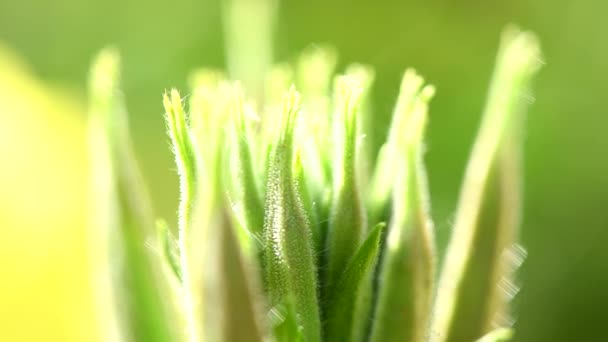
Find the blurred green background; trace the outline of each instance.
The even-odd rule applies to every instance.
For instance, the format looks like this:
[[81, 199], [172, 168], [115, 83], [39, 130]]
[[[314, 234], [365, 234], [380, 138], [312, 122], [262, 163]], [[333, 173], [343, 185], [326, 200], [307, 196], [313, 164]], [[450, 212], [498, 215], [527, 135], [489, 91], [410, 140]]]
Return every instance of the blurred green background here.
[[[371, 64], [377, 71], [373, 97], [377, 119], [372, 142], [380, 142], [397, 95], [400, 78], [405, 67], [413, 66], [439, 89], [432, 104], [427, 158], [436, 225], [441, 243], [448, 237], [466, 159], [477, 129], [502, 28], [509, 23], [516, 23], [539, 34], [546, 63], [534, 85], [535, 102], [530, 109], [525, 136], [525, 213], [521, 241], [530, 254], [520, 273], [521, 291], [517, 299], [517, 341], [608, 341], [604, 326], [608, 316], [608, 104], [605, 81], [608, 75], [608, 1], [594, 0], [484, 1], [480, 0], [366, 1], [291, 0], [279, 2], [276, 32], [275, 61], [290, 61], [309, 44], [328, 43], [338, 48], [341, 65], [356, 61]], [[168, 2], [136, 0], [24, 0], [18, 1], [0, 0], [0, 41], [15, 49], [33, 68], [39, 77], [71, 90], [84, 99], [87, 71], [93, 54], [108, 44], [116, 45], [122, 52], [124, 85], [136, 147], [160, 216], [173, 219], [177, 205], [177, 179], [164, 130], [161, 100], [162, 90], [174, 86], [185, 90], [188, 72], [199, 66], [224, 67], [226, 55], [221, 16], [222, 4], [219, 0], [176, 0]]]

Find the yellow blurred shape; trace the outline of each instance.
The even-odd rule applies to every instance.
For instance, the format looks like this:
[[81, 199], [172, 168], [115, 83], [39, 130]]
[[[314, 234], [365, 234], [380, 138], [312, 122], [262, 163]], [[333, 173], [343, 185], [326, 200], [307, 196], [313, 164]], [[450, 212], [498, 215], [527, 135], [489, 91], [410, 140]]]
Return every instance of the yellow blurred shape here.
[[37, 81], [15, 55], [0, 44], [0, 341], [95, 341], [101, 338], [95, 312], [91, 276], [91, 255], [87, 228], [88, 190], [87, 144], [83, 105]]

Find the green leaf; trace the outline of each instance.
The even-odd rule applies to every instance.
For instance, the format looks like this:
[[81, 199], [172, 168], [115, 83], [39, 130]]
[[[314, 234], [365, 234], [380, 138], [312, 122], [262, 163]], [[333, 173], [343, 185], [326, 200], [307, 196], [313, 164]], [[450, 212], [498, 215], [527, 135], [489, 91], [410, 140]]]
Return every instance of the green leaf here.
[[199, 331], [197, 320], [197, 304], [193, 292], [197, 285], [190, 274], [194, 257], [192, 253], [193, 232], [195, 216], [201, 214], [194, 212], [195, 201], [197, 197], [199, 188], [198, 182], [201, 170], [201, 161], [190, 129], [179, 93], [176, 89], [172, 89], [170, 94], [164, 94], [163, 100], [167, 129], [171, 140], [180, 183], [180, 197], [178, 213], [178, 241], [180, 260], [180, 271], [182, 282], [181, 296], [186, 326], [187, 336], [193, 340], [198, 339]]
[[265, 94], [260, 133], [261, 133], [261, 141], [258, 152], [262, 154], [268, 152], [268, 146], [274, 144], [276, 139], [277, 133], [279, 135], [281, 120], [275, 119], [281, 117], [283, 109], [283, 104], [284, 96], [294, 82], [294, 71], [291, 65], [286, 63], [282, 63], [274, 66], [269, 71], [265, 80]]
[[[257, 294], [255, 276], [250, 269], [253, 265], [247, 263], [234, 230], [238, 220], [229, 214], [231, 210], [224, 192], [232, 177], [223, 173], [227, 161], [225, 149], [227, 137], [220, 132], [208, 135], [211, 139], [204, 153], [199, 154], [198, 142], [203, 141], [201, 134], [215, 129], [204, 124], [215, 124], [219, 127], [227, 118], [228, 110], [232, 110], [235, 122], [240, 133], [246, 134], [244, 118], [242, 95], [234, 88], [232, 109], [223, 107], [222, 102], [229, 97], [227, 88], [217, 89], [203, 82], [197, 89], [199, 98], [193, 99], [199, 108], [194, 112], [197, 129], [192, 129], [189, 125], [177, 91], [172, 91], [171, 97], [165, 96], [168, 129], [176, 156], [182, 189], [182, 196], [180, 204], [180, 233], [181, 251], [180, 268], [183, 279], [182, 298], [189, 339], [195, 342], [201, 338], [212, 341], [226, 341], [243, 340], [262, 341], [266, 332], [260, 317], [261, 296]], [[214, 102], [207, 96], [212, 92], [222, 93]], [[224, 118], [212, 117], [218, 113], [224, 114]], [[250, 168], [244, 172], [254, 172]], [[234, 329], [238, 322], [239, 329]]]
[[407, 69], [404, 74], [402, 80], [398, 99], [394, 111], [387, 140], [384, 145], [380, 148], [375, 168], [369, 190], [370, 194], [368, 198], [368, 203], [370, 219], [373, 222], [381, 219], [383, 214], [387, 211], [397, 169], [394, 164], [395, 160], [395, 156], [399, 153], [399, 139], [403, 132], [404, 124], [410, 120], [416, 99], [420, 92], [424, 83], [423, 78], [412, 69]]
[[188, 233], [187, 229], [192, 220], [192, 206], [196, 195], [198, 174], [200, 165], [198, 160], [199, 156], [195, 146], [193, 137], [187, 124], [187, 119], [183, 107], [180, 96], [177, 90], [173, 89], [170, 93], [164, 95], [163, 100], [167, 129], [171, 140], [180, 182], [180, 206], [178, 211], [179, 221], [180, 240], [184, 239]]
[[360, 300], [364, 291], [370, 289], [367, 285], [373, 272], [379, 251], [381, 234], [386, 224], [380, 223], [374, 227], [354, 256], [336, 284], [329, 303], [328, 302], [326, 320], [324, 330], [324, 340], [331, 341], [357, 341], [362, 334], [365, 328], [364, 321], [360, 321]]
[[325, 239], [325, 232], [321, 230], [321, 226], [319, 222], [319, 216], [317, 208], [317, 204], [311, 197], [305, 173], [301, 162], [300, 154], [297, 154], [294, 166], [294, 170], [296, 182], [296, 191], [300, 194], [305, 213], [307, 216], [308, 222], [310, 223], [313, 241], [314, 250], [317, 260], [321, 253]]
[[520, 160], [521, 124], [526, 105], [524, 95], [528, 92], [531, 79], [540, 66], [540, 50], [535, 36], [530, 33], [511, 28], [504, 33], [497, 59], [496, 66], [482, 122], [465, 175], [452, 237], [447, 250], [438, 288], [434, 321], [432, 325], [432, 342], [455, 341], [471, 341], [479, 338], [491, 330], [498, 317], [504, 314], [508, 299], [499, 285], [507, 273], [508, 266], [503, 256], [505, 252], [515, 241], [520, 220], [521, 194], [520, 187], [521, 171]]
[[300, 123], [297, 131], [298, 139], [298, 146], [309, 184], [312, 190], [311, 194], [316, 203], [321, 199], [316, 196], [329, 186], [331, 178], [331, 149], [327, 148], [331, 143], [331, 115], [332, 109], [331, 86], [337, 62], [337, 52], [330, 47], [314, 45], [308, 48], [301, 54], [297, 64], [297, 83], [302, 92], [303, 101], [302, 108], [305, 119]]
[[233, 97], [231, 102], [233, 113], [233, 119], [235, 135], [236, 140], [234, 145], [237, 146], [237, 162], [233, 164], [232, 173], [234, 180], [237, 184], [239, 196], [236, 198], [236, 202], [242, 205], [242, 209], [244, 220], [244, 225], [247, 230], [256, 237], [256, 241], [262, 241], [262, 236], [264, 216], [263, 204], [257, 182], [257, 175], [254, 168], [252, 151], [251, 146], [254, 146], [256, 141], [250, 131], [249, 124], [250, 119], [246, 114], [247, 109], [245, 104], [240, 86], [236, 85], [233, 88]]
[[189, 113], [187, 121], [193, 142], [196, 146], [200, 147], [197, 152], [200, 163], [204, 166], [200, 172], [199, 180], [199, 188], [206, 189], [199, 194], [207, 201], [214, 196], [214, 192], [218, 190], [219, 182], [215, 182], [219, 171], [222, 175], [224, 170], [218, 170], [219, 164], [218, 159], [225, 157], [218, 154], [224, 147], [219, 144], [225, 144], [224, 137], [226, 128], [233, 124], [227, 120], [233, 118], [229, 111], [234, 96], [233, 86], [217, 71], [203, 69], [191, 74], [191, 86], [192, 93], [189, 99]]
[[224, 214], [216, 228], [220, 241], [210, 240], [208, 247], [216, 242], [220, 247], [220, 252], [215, 259], [209, 259], [208, 263], [214, 260], [220, 263], [218, 275], [222, 278], [218, 283], [219, 287], [211, 294], [224, 300], [217, 306], [210, 305], [205, 309], [209, 310], [208, 316], [221, 314], [221, 318], [211, 324], [221, 325], [221, 338], [209, 338], [210, 341], [223, 341], [227, 342], [236, 341], [263, 341], [266, 334], [261, 312], [262, 308], [259, 290], [255, 275], [251, 266], [247, 264], [241, 251], [235, 235], [234, 229], [227, 214]]
[[269, 171], [267, 189], [264, 230], [265, 241], [264, 264], [265, 283], [270, 302], [271, 308], [283, 305], [292, 305], [297, 315], [298, 326], [302, 326], [305, 341], [310, 342], [320, 341], [320, 323], [317, 293], [317, 277], [310, 224], [304, 211], [300, 195], [296, 190], [293, 172], [293, 146], [294, 126], [299, 105], [299, 95], [293, 86], [284, 99], [283, 126], [275, 148]]
[[371, 341], [375, 342], [388, 341], [396, 341], [413, 342], [426, 341], [431, 312], [435, 267], [435, 254], [434, 237], [431, 220], [426, 175], [423, 164], [423, 148], [422, 139], [426, 125], [428, 103], [434, 92], [433, 86], [425, 86], [417, 97], [411, 111], [411, 117], [404, 121], [395, 121], [399, 126], [400, 133], [392, 159], [397, 161], [393, 197], [393, 212], [384, 249], [378, 283], [379, 284], [377, 306], [372, 328]]
[[170, 270], [176, 278], [181, 283], [182, 281], [180, 259], [179, 254], [179, 248], [177, 240], [171, 232], [167, 224], [164, 220], [157, 220], [156, 224], [157, 228], [157, 234], [159, 243], [161, 250], [161, 254], [163, 258]]
[[[359, 182], [359, 186], [362, 191], [368, 188], [368, 184], [371, 178], [371, 163], [376, 157], [372, 158], [372, 153], [375, 148], [372, 143], [374, 127], [377, 125], [378, 119], [375, 115], [371, 95], [372, 86], [375, 80], [375, 69], [369, 65], [354, 63], [347, 66], [345, 75], [356, 82], [362, 90], [361, 92], [357, 113], [357, 119], [358, 123], [356, 145], [357, 143], [357, 156], [356, 160], [357, 176]], [[327, 166], [331, 171], [334, 167], [333, 163], [328, 163]], [[370, 222], [379, 222], [385, 220], [368, 220]]]
[[[302, 327], [298, 325], [296, 314], [292, 304], [287, 305], [282, 305], [276, 306], [269, 311], [269, 320], [274, 328], [274, 340], [281, 342], [304, 342], [305, 340], [303, 334]], [[291, 298], [287, 301], [291, 303]]]
[[366, 211], [361, 196], [358, 180], [357, 157], [357, 132], [358, 108], [362, 93], [362, 89], [356, 80], [348, 77], [340, 77], [337, 82], [337, 96], [338, 109], [334, 124], [336, 156], [334, 163], [334, 189], [330, 215], [326, 249], [327, 255], [327, 266], [324, 280], [327, 291], [331, 294], [331, 289], [340, 278], [348, 263], [355, 253], [361, 242], [362, 236], [367, 233], [367, 224]]
[[114, 49], [105, 49], [98, 54], [92, 66], [89, 88], [90, 96], [90, 113], [92, 142], [98, 149], [93, 157], [93, 161], [96, 177], [94, 185], [100, 198], [96, 210], [103, 211], [96, 216], [106, 219], [105, 227], [110, 237], [109, 252], [112, 258], [114, 292], [117, 296], [115, 305], [120, 317], [123, 338], [129, 341], [167, 341], [175, 339], [174, 330], [176, 324], [166, 299], [171, 297], [158, 265], [158, 259], [144, 243], [149, 239], [154, 238], [154, 216], [143, 181], [135, 160], [128, 129], [128, 118], [119, 87], [119, 55]]
[[507, 342], [511, 340], [513, 335], [513, 330], [508, 328], [498, 328], [480, 338], [475, 342]]
[[[329, 97], [332, 79], [334, 74], [338, 59], [338, 53], [332, 46], [314, 45], [305, 49], [300, 55], [297, 65], [297, 75], [298, 85], [302, 92], [303, 102], [304, 105], [308, 104], [319, 110], [315, 115], [319, 115], [329, 112], [330, 99]], [[317, 102], [315, 105], [310, 102]]]

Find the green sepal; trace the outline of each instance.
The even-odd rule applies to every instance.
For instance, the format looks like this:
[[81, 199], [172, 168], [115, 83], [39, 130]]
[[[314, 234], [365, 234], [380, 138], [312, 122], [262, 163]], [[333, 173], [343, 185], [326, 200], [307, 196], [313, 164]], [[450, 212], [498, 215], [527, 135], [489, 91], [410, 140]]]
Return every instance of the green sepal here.
[[240, 197], [235, 200], [242, 205], [241, 206], [245, 228], [255, 236], [256, 242], [261, 242], [263, 238], [264, 206], [257, 182], [258, 176], [253, 162], [254, 158], [252, 148], [255, 144], [255, 138], [251, 132], [250, 125], [251, 120], [247, 115], [248, 108], [244, 102], [242, 91], [239, 85], [233, 86], [233, 99], [231, 102], [232, 108], [235, 144], [237, 147], [237, 161], [231, 170], [237, 191]]
[[403, 76], [397, 101], [393, 114], [390, 126], [387, 140], [380, 148], [369, 188], [368, 204], [370, 220], [373, 222], [381, 219], [386, 212], [389, 206], [391, 193], [394, 185], [394, 181], [396, 174], [395, 160], [400, 160], [395, 156], [399, 153], [400, 147], [399, 139], [403, 136], [403, 130], [406, 124], [411, 118], [415, 103], [424, 83], [423, 78], [413, 69], [407, 69]]
[[[208, 341], [228, 342], [235, 341], [264, 341], [268, 334], [263, 315], [264, 304], [258, 277], [254, 271], [258, 265], [247, 260], [236, 235], [234, 224], [236, 220], [229, 212], [225, 204], [223, 209], [217, 208], [214, 215], [207, 221], [209, 228], [204, 239], [204, 264], [207, 271], [214, 270], [213, 275], [208, 274], [204, 276], [201, 290], [203, 294], [203, 306], [202, 336]], [[220, 195], [217, 199], [219, 205], [223, 202]]]
[[315, 254], [318, 258], [323, 247], [324, 240], [324, 232], [321, 231], [321, 226], [319, 222], [319, 217], [317, 204], [311, 196], [310, 193], [307, 178], [301, 163], [300, 155], [298, 153], [295, 160], [294, 169], [296, 184], [296, 191], [300, 194], [305, 212], [308, 218], [311, 228], [312, 235]]
[[162, 257], [169, 269], [179, 282], [182, 283], [182, 278], [179, 251], [179, 246], [176, 238], [173, 234], [164, 220], [157, 220], [156, 223], [157, 231], [157, 235]]
[[368, 283], [371, 279], [379, 251], [380, 245], [380, 240], [385, 224], [380, 222], [371, 231], [349, 263], [339, 280], [334, 286], [330, 294], [326, 309], [324, 332], [324, 340], [331, 341], [356, 341], [363, 333], [365, 329], [365, 319], [361, 319], [361, 314], [367, 318], [370, 313], [360, 311], [361, 307], [361, 299], [365, 294], [362, 292], [369, 289]]
[[306, 342], [320, 341], [320, 322], [317, 292], [317, 275], [311, 230], [307, 215], [304, 211], [301, 197], [296, 188], [293, 172], [293, 148], [294, 126], [299, 107], [299, 95], [293, 86], [285, 97], [283, 113], [283, 126], [272, 156], [267, 182], [264, 230], [265, 249], [264, 254], [264, 277], [271, 308], [292, 304], [296, 314], [298, 326], [302, 327]]
[[495, 327], [498, 318], [505, 315], [508, 299], [499, 283], [509, 275], [510, 266], [503, 256], [515, 241], [520, 222], [521, 204], [521, 146], [520, 127], [527, 104], [522, 95], [529, 91], [531, 79], [540, 67], [540, 49], [535, 35], [511, 27], [504, 32], [497, 58], [496, 65], [480, 129], [474, 145], [466, 171], [460, 196], [452, 237], [448, 246], [438, 288], [435, 306], [436, 313], [431, 329], [435, 334], [431, 336], [431, 342], [452, 342], [476, 340]]
[[[367, 217], [358, 181], [357, 156], [357, 134], [358, 108], [363, 90], [358, 81], [349, 77], [340, 77], [336, 83], [336, 96], [338, 104], [337, 113], [334, 124], [334, 130], [336, 154], [333, 179], [334, 187], [329, 219], [326, 248], [327, 258], [324, 280], [324, 289], [330, 292], [343, 273], [348, 263], [355, 253], [361, 242], [362, 238], [367, 232]], [[331, 299], [324, 297], [324, 301]]]
[[418, 342], [425, 341], [430, 320], [435, 269], [435, 246], [430, 213], [426, 175], [423, 164], [423, 139], [427, 118], [428, 104], [434, 92], [433, 86], [426, 86], [415, 99], [410, 118], [400, 122], [401, 135], [396, 143], [399, 148], [393, 151], [397, 154], [392, 157], [397, 161], [393, 197], [392, 217], [384, 247], [378, 282], [379, 286], [376, 310], [372, 328], [371, 341], [397, 341]]

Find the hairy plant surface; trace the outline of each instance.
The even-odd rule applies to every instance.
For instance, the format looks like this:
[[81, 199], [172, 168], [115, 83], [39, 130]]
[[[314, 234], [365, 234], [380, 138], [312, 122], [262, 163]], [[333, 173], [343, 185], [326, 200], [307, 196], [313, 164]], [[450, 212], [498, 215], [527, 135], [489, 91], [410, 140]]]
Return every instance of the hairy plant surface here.
[[[107, 49], [98, 56], [91, 74], [91, 126], [100, 215], [104, 217], [113, 269], [113, 298], [119, 334], [126, 341], [426, 341], [439, 342], [506, 341], [512, 336], [509, 302], [514, 293], [514, 273], [521, 262], [522, 251], [517, 242], [521, 202], [521, 133], [530, 82], [540, 64], [540, 51], [534, 35], [510, 27], [503, 35], [481, 125], [465, 174], [452, 236], [443, 261], [438, 261], [424, 159], [424, 140], [430, 102], [436, 91], [414, 69], [405, 70], [387, 138], [377, 152], [362, 139], [375, 112], [368, 93], [375, 77], [370, 66], [354, 65], [335, 76], [336, 52], [326, 47], [307, 50], [295, 65], [278, 65], [268, 72], [263, 83], [253, 72], [244, 84], [262, 84], [249, 93], [218, 71], [202, 70], [194, 73], [187, 101], [176, 89], [166, 92], [163, 101], [167, 128], [180, 180], [180, 201], [176, 226], [157, 220], [152, 211], [130, 147], [126, 113], [119, 87], [117, 52]], [[243, 68], [236, 59], [231, 67]]]

